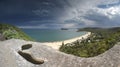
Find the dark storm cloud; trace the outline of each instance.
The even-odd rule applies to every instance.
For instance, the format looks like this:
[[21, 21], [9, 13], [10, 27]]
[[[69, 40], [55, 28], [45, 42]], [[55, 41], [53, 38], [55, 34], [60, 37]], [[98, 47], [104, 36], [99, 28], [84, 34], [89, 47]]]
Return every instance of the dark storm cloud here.
[[58, 16], [59, 18], [59, 14], [62, 14], [66, 8], [65, 7], [66, 3], [69, 7], [71, 5], [67, 2], [69, 1], [63, 0], [1, 0], [0, 3], [0, 10], [1, 8], [0, 13], [0, 21], [14, 23], [18, 24], [16, 23], [21, 22], [21, 24], [25, 22], [25, 23], [29, 23], [29, 21], [36, 20], [40, 20], [38, 21], [43, 20], [45, 19], [46, 20], [52, 19], [50, 20], [57, 19]]
[[[110, 1], [104, 0], [99, 0], [101, 1], [95, 0], [90, 0], [92, 1], [86, 0], [0, 0], [0, 22], [8, 23], [23, 27], [27, 26], [28, 28], [33, 27], [42, 28], [49, 28], [72, 27], [78, 27], [93, 26], [103, 26], [107, 24], [109, 26], [116, 25], [120, 24], [119, 21], [120, 16], [119, 11], [120, 10], [119, 7], [120, 2], [117, 0], [108, 0]], [[100, 12], [101, 11], [103, 12]]]

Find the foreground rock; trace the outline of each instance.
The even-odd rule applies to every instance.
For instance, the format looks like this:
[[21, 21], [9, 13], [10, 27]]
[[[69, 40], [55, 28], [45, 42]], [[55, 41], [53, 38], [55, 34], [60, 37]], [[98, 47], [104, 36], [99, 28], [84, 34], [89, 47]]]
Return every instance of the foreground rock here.
[[[0, 42], [0, 67], [120, 67], [120, 45], [116, 45], [112, 48], [104, 53], [98, 56], [89, 58], [84, 58], [78, 57], [71, 55], [63, 53], [53, 49], [52, 48], [41, 43], [35, 42], [26, 41], [22, 40], [12, 39], [11, 40], [7, 40], [7, 41]], [[32, 47], [26, 50], [25, 51], [30, 53], [32, 56], [43, 59], [45, 63], [37, 65], [32, 63], [28, 61], [24, 58], [18, 53], [19, 50], [23, 50], [20, 48], [25, 44], [32, 44]]]

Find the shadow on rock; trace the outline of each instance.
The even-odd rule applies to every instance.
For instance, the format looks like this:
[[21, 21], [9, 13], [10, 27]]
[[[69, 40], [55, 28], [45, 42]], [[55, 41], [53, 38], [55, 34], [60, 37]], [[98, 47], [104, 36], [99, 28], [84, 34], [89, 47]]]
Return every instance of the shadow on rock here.
[[23, 51], [24, 50], [32, 48], [32, 44], [26, 44], [21, 47]]
[[33, 57], [30, 53], [27, 53], [22, 51], [18, 51], [19, 54], [28, 61], [34, 64], [43, 64], [44, 63], [44, 59], [43, 61], [42, 59]]

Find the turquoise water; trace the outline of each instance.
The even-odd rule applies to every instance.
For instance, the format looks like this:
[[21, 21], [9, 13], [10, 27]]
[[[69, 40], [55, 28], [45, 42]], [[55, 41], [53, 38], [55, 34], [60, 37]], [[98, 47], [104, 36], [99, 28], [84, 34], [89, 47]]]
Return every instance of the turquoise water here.
[[47, 42], [60, 41], [69, 39], [77, 37], [85, 34], [87, 32], [76, 32], [76, 30], [54, 30], [40, 29], [24, 29], [22, 30], [30, 36], [37, 41], [43, 42]]

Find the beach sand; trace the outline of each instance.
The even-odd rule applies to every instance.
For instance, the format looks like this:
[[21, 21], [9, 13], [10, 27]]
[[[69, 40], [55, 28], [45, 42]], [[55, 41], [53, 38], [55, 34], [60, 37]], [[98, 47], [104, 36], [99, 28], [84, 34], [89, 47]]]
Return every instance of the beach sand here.
[[66, 40], [62, 41], [50, 42], [44, 42], [42, 43], [53, 48], [54, 49], [59, 50], [59, 49], [63, 42], [65, 43], [63, 44], [71, 43], [77, 40], [80, 40], [88, 38], [91, 34], [91, 32], [87, 32], [86, 34], [78, 37]]

